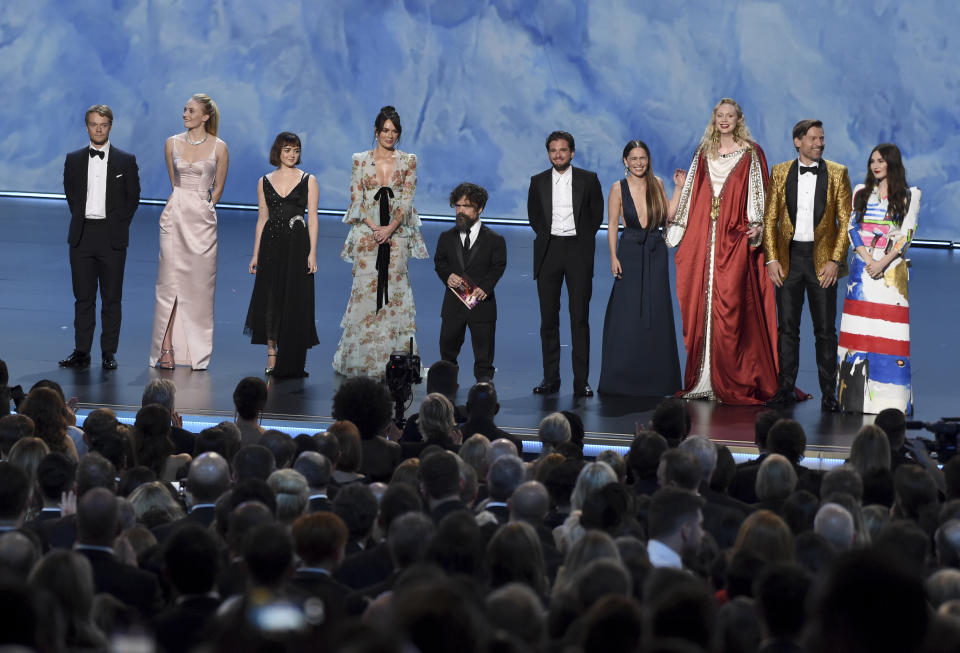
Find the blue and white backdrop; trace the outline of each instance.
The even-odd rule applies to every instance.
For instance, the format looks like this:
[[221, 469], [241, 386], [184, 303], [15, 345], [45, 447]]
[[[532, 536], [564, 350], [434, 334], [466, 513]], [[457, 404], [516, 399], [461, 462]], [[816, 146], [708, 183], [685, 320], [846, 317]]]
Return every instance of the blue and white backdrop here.
[[191, 93], [202, 90], [216, 99], [222, 111], [221, 136], [230, 146], [231, 163], [224, 201], [254, 203], [256, 177], [268, 170], [267, 151], [277, 131], [294, 130], [304, 139], [304, 166], [320, 179], [322, 208], [346, 208], [351, 153], [371, 146], [373, 118], [381, 104], [395, 104], [403, 121], [402, 148], [420, 156], [418, 206], [422, 213], [448, 213], [446, 195], [457, 182], [470, 179], [491, 191], [487, 215], [523, 218], [529, 175], [547, 167], [543, 139], [553, 128], [570, 130], [577, 138], [576, 164], [599, 171], [605, 188], [621, 175], [620, 151], [627, 139], [641, 138], [651, 146], [655, 171], [666, 179], [675, 167], [686, 167], [716, 99], [731, 95], [743, 105], [751, 129], [772, 163], [794, 157], [789, 131], [798, 118], [817, 117], [825, 122], [828, 158], [849, 165], [854, 183], [864, 176], [868, 152], [877, 142], [894, 141], [904, 151], [910, 182], [924, 188], [921, 237], [960, 239], [960, 65], [960, 3], [944, 0], [850, 2], [843, 0], [713, 2], [622, 0], [162, 0], [9, 0], [0, 4], [0, 190], [60, 192], [63, 154], [84, 144], [83, 110], [92, 103], [108, 102], [117, 114], [111, 141], [139, 156], [144, 197], [163, 198], [170, 192], [162, 155], [164, 138], [181, 130], [180, 110]]

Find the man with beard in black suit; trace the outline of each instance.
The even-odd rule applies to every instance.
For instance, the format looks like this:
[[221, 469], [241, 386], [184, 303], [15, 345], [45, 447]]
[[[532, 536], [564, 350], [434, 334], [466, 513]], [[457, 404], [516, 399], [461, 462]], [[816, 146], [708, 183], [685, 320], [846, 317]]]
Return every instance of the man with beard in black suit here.
[[441, 311], [441, 325], [439, 346], [442, 359], [456, 364], [468, 324], [474, 353], [474, 376], [478, 382], [491, 381], [496, 370], [493, 365], [497, 311], [494, 288], [506, 268], [506, 247], [504, 238], [480, 222], [480, 218], [488, 197], [486, 189], [471, 183], [461, 183], [450, 194], [450, 206], [456, 209], [456, 227], [441, 234], [438, 240], [435, 257], [435, 269], [442, 282], [452, 290], [467, 287], [471, 281], [475, 286], [470, 295], [477, 301], [471, 309], [453, 292], [446, 292]]
[[134, 156], [111, 145], [109, 137], [113, 119], [112, 109], [105, 105], [95, 105], [86, 110], [85, 118], [90, 144], [66, 156], [63, 176], [64, 189], [71, 216], [68, 238], [73, 291], [75, 298], [75, 348], [71, 355], [59, 362], [59, 366], [83, 369], [89, 367], [92, 342], [96, 324], [95, 311], [98, 285], [101, 298], [101, 342], [102, 366], [104, 370], [117, 369], [116, 357], [121, 319], [121, 297], [129, 226], [139, 203], [140, 187], [137, 163]]

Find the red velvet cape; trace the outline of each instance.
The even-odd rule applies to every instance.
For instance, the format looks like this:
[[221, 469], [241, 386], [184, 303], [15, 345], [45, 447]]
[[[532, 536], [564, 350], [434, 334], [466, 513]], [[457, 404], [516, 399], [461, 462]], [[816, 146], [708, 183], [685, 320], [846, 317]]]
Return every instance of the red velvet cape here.
[[[750, 155], [747, 151], [727, 178], [717, 221], [712, 311], [711, 378], [714, 395], [723, 403], [749, 405], [762, 404], [776, 392], [778, 384], [777, 325], [775, 290], [766, 271], [763, 248], [749, 246], [747, 214]], [[689, 391], [696, 383], [705, 345], [707, 285], [710, 261], [710, 214], [713, 194], [705, 156], [701, 152], [691, 192], [686, 230], [675, 256], [678, 295], [683, 327], [683, 338], [687, 353], [683, 392]], [[762, 149], [754, 144], [755, 155], [759, 160], [764, 190], [768, 182], [767, 163]]]

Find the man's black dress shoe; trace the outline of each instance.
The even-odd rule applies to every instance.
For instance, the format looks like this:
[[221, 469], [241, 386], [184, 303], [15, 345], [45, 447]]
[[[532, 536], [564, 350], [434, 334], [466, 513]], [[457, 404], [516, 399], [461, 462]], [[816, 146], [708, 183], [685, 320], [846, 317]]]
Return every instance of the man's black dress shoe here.
[[791, 405], [797, 403], [796, 393], [793, 388], [787, 389], [781, 387], [765, 404], [766, 406], [773, 407]]
[[105, 370], [114, 370], [119, 366], [113, 353], [108, 353], [102, 355], [102, 368]]
[[78, 350], [74, 350], [68, 357], [60, 361], [59, 362], [59, 366], [72, 368], [83, 369], [89, 367], [91, 360], [89, 353], [82, 352]]
[[840, 407], [836, 399], [832, 396], [824, 396], [821, 401], [821, 412], [840, 412]]
[[595, 394], [593, 390], [588, 383], [581, 386], [579, 386], [574, 389], [574, 395], [578, 397], [591, 397]]
[[560, 385], [560, 381], [549, 382], [544, 379], [541, 383], [533, 388], [533, 394], [553, 394], [559, 391]]

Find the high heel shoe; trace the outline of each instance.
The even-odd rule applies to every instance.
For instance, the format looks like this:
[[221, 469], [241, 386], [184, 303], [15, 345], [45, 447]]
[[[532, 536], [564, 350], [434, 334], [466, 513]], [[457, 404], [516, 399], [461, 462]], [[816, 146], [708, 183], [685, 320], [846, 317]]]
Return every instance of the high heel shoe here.
[[[267, 359], [268, 357], [268, 365], [265, 369], [265, 375], [271, 375], [275, 367], [277, 355], [276, 353], [272, 354], [268, 354]], [[274, 358], [274, 364], [269, 366], [270, 358]]]
[[174, 350], [172, 349], [165, 349], [161, 348], [161, 358], [166, 354], [170, 354], [170, 360], [168, 361], [158, 360], [155, 366], [160, 369], [169, 370], [175, 369]]

